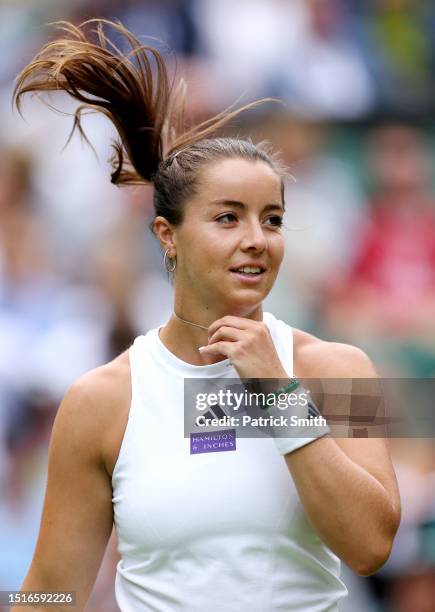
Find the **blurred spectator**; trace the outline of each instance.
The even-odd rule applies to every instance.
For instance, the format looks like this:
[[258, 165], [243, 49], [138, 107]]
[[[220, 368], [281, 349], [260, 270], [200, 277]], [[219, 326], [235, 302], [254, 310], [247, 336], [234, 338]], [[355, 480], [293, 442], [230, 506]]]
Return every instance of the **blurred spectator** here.
[[434, 52], [433, 31], [435, 15], [433, 3], [422, 0], [372, 0], [366, 3], [360, 14], [363, 18], [358, 29], [363, 33], [361, 40], [365, 54], [370, 65], [377, 84], [377, 100], [380, 110], [414, 114], [433, 108], [433, 73]]
[[217, 3], [212, 0], [197, 0], [195, 15], [202, 38], [202, 47], [212, 62], [211, 68], [219, 83], [223, 71], [230, 87], [215, 88], [219, 95], [216, 101], [218, 106], [232, 101], [245, 92], [252, 98], [269, 95], [283, 97], [288, 103], [293, 112], [309, 118], [356, 118], [370, 110], [373, 98], [373, 84], [358, 48], [354, 45], [348, 30], [344, 3], [339, 0], [295, 0], [291, 2], [280, 0], [240, 0], [236, 3], [226, 0]]
[[292, 53], [286, 55], [282, 64], [283, 93], [291, 109], [299, 115], [314, 119], [353, 119], [366, 115], [372, 111], [374, 100], [374, 83], [371, 78], [362, 52], [353, 39], [352, 23], [343, 0], [306, 0], [305, 7], [307, 12], [305, 27]]
[[141, 0], [130, 0], [119, 7], [117, 13], [124, 25], [137, 35], [144, 38], [144, 42], [151, 42], [146, 40], [146, 36], [153, 36], [152, 44], [165, 54], [169, 52], [188, 57], [197, 51], [197, 27], [192, 17], [191, 8], [192, 0], [149, 0], [145, 2]]
[[399, 340], [403, 347], [402, 361], [410, 363], [411, 370], [430, 377], [435, 371], [435, 320], [433, 316], [435, 305], [435, 203], [430, 184], [430, 167], [428, 153], [424, 140], [417, 130], [408, 125], [386, 125], [376, 130], [371, 139], [369, 158], [376, 185], [366, 222], [362, 224], [354, 238], [357, 244], [353, 265], [348, 275], [333, 288], [325, 312], [329, 334], [349, 338], [358, 343], [380, 338], [385, 345], [391, 336]]
[[104, 310], [95, 291], [59, 278], [52, 264], [52, 248], [50, 231], [35, 203], [32, 178], [34, 166], [30, 159], [18, 152], [3, 147], [0, 157], [0, 335], [2, 339], [0, 346], [0, 417], [13, 414], [36, 393], [42, 393], [56, 402], [62, 397], [67, 387], [78, 375], [104, 361], [105, 353]]
[[213, 110], [220, 109], [245, 94], [250, 100], [273, 93], [278, 94], [274, 82], [280, 79], [282, 64], [286, 65], [297, 51], [299, 42], [303, 33], [306, 14], [303, 0], [239, 0], [235, 2], [231, 0], [195, 0], [193, 13], [200, 35], [199, 53], [208, 64], [208, 85], [211, 90], [211, 100]]

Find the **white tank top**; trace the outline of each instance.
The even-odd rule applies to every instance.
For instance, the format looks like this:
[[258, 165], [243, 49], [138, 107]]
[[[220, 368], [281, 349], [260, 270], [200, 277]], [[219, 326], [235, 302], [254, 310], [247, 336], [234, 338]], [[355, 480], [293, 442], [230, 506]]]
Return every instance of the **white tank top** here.
[[[112, 479], [114, 518], [122, 560], [118, 563], [115, 587], [117, 602], [122, 612], [273, 612], [277, 611], [320, 612], [337, 610], [337, 602], [348, 593], [340, 577], [340, 560], [320, 539], [309, 525], [285, 460], [278, 452], [271, 438], [241, 438], [236, 440], [236, 450], [191, 454], [190, 440], [184, 437], [183, 379], [189, 377], [239, 377], [228, 359], [211, 365], [195, 366], [180, 360], [162, 344], [158, 327], [137, 338], [130, 350], [132, 399], [128, 421]], [[264, 321], [268, 326], [280, 359], [289, 376], [293, 375], [293, 341], [291, 328], [268, 313], [264, 313]]]

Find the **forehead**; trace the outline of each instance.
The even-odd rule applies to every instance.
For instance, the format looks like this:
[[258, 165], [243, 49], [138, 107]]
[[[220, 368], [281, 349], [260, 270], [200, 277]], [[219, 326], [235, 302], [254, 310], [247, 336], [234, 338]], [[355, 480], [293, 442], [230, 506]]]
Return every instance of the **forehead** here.
[[221, 199], [258, 202], [259, 204], [272, 203], [281, 203], [281, 180], [274, 170], [265, 162], [240, 159], [226, 159], [207, 165], [200, 174], [200, 195], [209, 199]]

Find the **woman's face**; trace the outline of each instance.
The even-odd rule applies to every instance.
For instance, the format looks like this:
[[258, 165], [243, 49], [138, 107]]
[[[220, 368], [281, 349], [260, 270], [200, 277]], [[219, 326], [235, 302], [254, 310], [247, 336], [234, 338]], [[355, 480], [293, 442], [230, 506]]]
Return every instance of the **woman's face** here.
[[284, 212], [282, 200], [280, 178], [265, 162], [239, 159], [227, 159], [208, 165], [201, 174], [197, 194], [186, 204], [184, 220], [174, 231], [174, 243], [176, 248], [177, 266], [174, 282], [176, 299], [182, 299], [181, 304], [188, 302], [190, 307], [205, 307], [214, 311], [243, 316], [252, 312], [268, 294], [274, 284], [284, 253], [284, 242], [280, 226]]

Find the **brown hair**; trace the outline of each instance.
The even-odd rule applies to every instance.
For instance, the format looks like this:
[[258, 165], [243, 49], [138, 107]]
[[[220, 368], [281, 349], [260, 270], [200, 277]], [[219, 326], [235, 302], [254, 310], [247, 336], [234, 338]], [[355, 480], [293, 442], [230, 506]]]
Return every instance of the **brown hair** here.
[[[184, 111], [187, 87], [182, 79], [175, 88], [170, 84], [164, 60], [155, 48], [142, 44], [122, 24], [102, 19], [91, 19], [77, 26], [67, 22], [59, 22], [57, 26], [67, 34], [45, 45], [32, 61], [18, 75], [14, 93], [15, 104], [21, 113], [21, 98], [25, 93], [63, 90], [82, 103], [74, 114], [74, 123], [68, 142], [76, 128], [89, 144], [81, 125], [81, 114], [88, 109], [101, 112], [112, 121], [121, 139], [114, 143], [111, 180], [118, 185], [153, 183], [155, 214], [163, 216], [174, 225], [180, 224], [183, 217], [183, 205], [187, 198], [195, 192], [199, 170], [207, 163], [230, 157], [264, 161], [280, 175], [283, 196], [283, 168], [263, 144], [255, 145], [251, 141], [231, 138], [208, 138], [245, 110], [255, 107], [266, 100], [259, 100], [235, 110], [228, 109], [193, 127], [187, 127]], [[105, 26], [113, 29], [126, 40], [130, 48], [128, 53], [121, 52], [104, 32]], [[97, 27], [88, 34], [86, 29], [93, 24]]]

